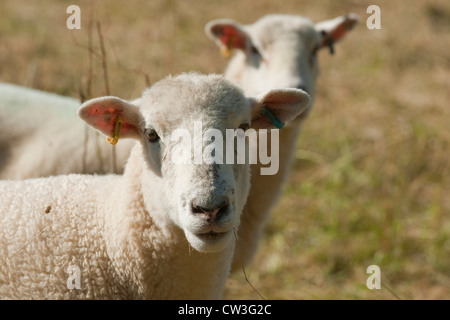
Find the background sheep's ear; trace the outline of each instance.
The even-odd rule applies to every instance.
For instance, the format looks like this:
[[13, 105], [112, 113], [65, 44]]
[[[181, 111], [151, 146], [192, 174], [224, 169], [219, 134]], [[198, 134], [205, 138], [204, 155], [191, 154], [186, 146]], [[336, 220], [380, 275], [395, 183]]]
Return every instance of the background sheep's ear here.
[[305, 91], [298, 89], [274, 89], [256, 99], [249, 99], [252, 103], [252, 116], [251, 127], [256, 129], [267, 128], [277, 128], [281, 129], [285, 123], [294, 119], [304, 111], [306, 110], [311, 100], [309, 96]]
[[349, 14], [345, 16], [340, 16], [333, 19], [320, 22], [315, 24], [315, 28], [322, 36], [321, 47], [328, 47], [334, 43], [342, 39], [348, 31], [352, 30], [359, 20], [359, 17], [355, 14]]
[[208, 23], [205, 27], [205, 31], [208, 37], [214, 41], [220, 47], [222, 51], [226, 56], [233, 49], [239, 49], [245, 51], [252, 46], [250, 36], [244, 30], [241, 25], [231, 20], [225, 19], [220, 19], [218, 20], [214, 20]]
[[123, 120], [120, 132], [120, 138], [139, 138], [141, 130], [140, 127], [143, 119], [138, 107], [128, 102], [116, 97], [101, 97], [99, 98], [91, 99], [82, 104], [78, 111], [78, 116], [88, 124], [108, 136], [113, 136], [117, 120], [120, 115]]

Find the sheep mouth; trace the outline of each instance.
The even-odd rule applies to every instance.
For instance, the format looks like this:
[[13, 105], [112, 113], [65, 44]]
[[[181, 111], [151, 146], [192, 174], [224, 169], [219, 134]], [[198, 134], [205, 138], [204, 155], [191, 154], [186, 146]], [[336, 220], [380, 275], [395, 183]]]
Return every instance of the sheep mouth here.
[[196, 236], [203, 240], [214, 240], [226, 235], [227, 234], [231, 231], [221, 232], [209, 231], [211, 232], [196, 234]]
[[232, 242], [233, 236], [233, 231], [231, 230], [221, 232], [210, 230], [204, 232], [196, 233], [192, 233], [185, 229], [185, 234], [190, 245], [193, 248], [200, 252], [209, 253], [213, 252], [217, 252], [223, 250]]

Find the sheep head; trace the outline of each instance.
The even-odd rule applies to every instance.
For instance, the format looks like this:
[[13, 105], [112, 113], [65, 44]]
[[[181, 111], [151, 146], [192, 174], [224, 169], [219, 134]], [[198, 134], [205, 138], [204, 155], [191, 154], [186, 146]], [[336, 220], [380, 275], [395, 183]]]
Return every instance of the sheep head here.
[[[313, 100], [316, 88], [316, 79], [319, 72], [317, 54], [321, 48], [329, 48], [331, 53], [334, 53], [334, 44], [343, 38], [357, 23], [358, 17], [353, 14], [339, 17], [314, 24], [309, 19], [296, 15], [279, 15], [268, 15], [249, 25], [242, 25], [232, 20], [222, 19], [211, 21], [205, 27], [206, 34], [211, 39], [228, 55], [232, 50], [236, 52], [227, 69], [225, 74], [227, 78], [241, 85], [245, 90], [246, 94], [254, 95], [275, 88], [300, 88], [309, 93]], [[308, 113], [304, 112], [302, 118]]]
[[[164, 224], [182, 228], [191, 247], [202, 252], [214, 252], [222, 250], [234, 241], [234, 231], [239, 225], [241, 213], [246, 201], [250, 185], [250, 171], [248, 161], [237, 161], [235, 139], [245, 138], [245, 131], [251, 127], [258, 128], [274, 128], [273, 121], [262, 114], [262, 110], [267, 110], [279, 121], [288, 121], [300, 114], [308, 105], [309, 97], [305, 92], [295, 89], [273, 90], [259, 97], [246, 97], [237, 86], [217, 75], [203, 75], [191, 73], [167, 78], [158, 82], [144, 92], [138, 106], [116, 97], [105, 97], [89, 100], [80, 107], [79, 116], [90, 125], [109, 136], [117, 134], [121, 137], [138, 139], [141, 143], [145, 165], [142, 174], [142, 190], [146, 207], [154, 219]], [[230, 130], [234, 133], [231, 143], [226, 140]], [[119, 118], [121, 123], [119, 130], [116, 124]], [[244, 154], [243, 159], [248, 159], [248, 154]]]

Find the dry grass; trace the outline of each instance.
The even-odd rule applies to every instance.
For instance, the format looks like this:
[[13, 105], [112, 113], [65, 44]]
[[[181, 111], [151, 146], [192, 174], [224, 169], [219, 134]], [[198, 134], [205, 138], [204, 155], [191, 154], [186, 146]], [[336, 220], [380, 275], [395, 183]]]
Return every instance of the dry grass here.
[[[256, 1], [238, 0], [216, 1], [199, 0], [191, 1], [160, 0], [142, 1], [76, 1], [82, 11], [82, 30], [66, 29], [66, 8], [72, 2], [56, 0], [27, 1], [3, 0], [0, 4], [0, 80], [76, 97], [88, 80], [88, 20], [100, 21], [107, 55], [111, 94], [127, 98], [137, 97], [149, 81], [153, 82], [169, 74], [192, 70], [203, 72], [222, 72], [226, 64], [216, 48], [204, 35], [203, 27], [209, 20], [226, 17], [248, 24], [268, 13], [299, 13], [317, 21], [353, 11], [361, 16], [363, 22], [342, 44], [336, 45], [336, 56], [320, 53], [321, 70], [315, 107], [304, 127], [298, 146], [297, 157], [281, 203], [274, 212], [255, 263], [246, 269], [249, 279], [261, 294], [270, 299], [436, 299], [450, 299], [450, 111], [448, 107], [450, 82], [450, 2], [425, 0], [413, 4], [405, 1], [377, 1], [382, 11], [382, 30], [370, 31], [365, 27], [366, 9], [372, 1]], [[258, 295], [245, 280], [243, 274], [235, 274], [228, 282], [225, 298], [258, 299]], [[92, 96], [105, 95], [99, 42], [94, 32], [94, 56], [92, 76]], [[373, 263], [381, 267], [383, 289], [370, 291], [366, 287], [366, 268]]]

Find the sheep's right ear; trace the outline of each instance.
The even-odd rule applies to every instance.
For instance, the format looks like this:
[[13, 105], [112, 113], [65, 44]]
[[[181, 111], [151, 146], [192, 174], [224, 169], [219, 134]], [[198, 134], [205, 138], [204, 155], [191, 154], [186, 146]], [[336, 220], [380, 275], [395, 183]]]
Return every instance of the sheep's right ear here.
[[239, 49], [245, 51], [252, 47], [252, 42], [250, 37], [240, 24], [228, 19], [219, 19], [208, 22], [205, 27], [205, 31], [206, 35], [218, 45], [221, 50], [222, 54], [229, 56], [232, 49]]
[[[89, 100], [82, 104], [78, 111], [78, 116], [88, 124], [108, 136], [113, 137], [118, 134], [117, 139], [120, 135], [121, 138], [139, 138], [142, 131], [140, 127], [143, 122], [142, 116], [137, 106], [117, 97], [108, 96]], [[115, 134], [118, 119], [122, 123], [119, 127], [119, 132]]]
[[359, 17], [355, 14], [351, 13], [345, 16], [340, 16], [333, 19], [328, 20], [320, 22], [315, 24], [315, 28], [321, 35], [322, 39], [319, 48], [325, 47], [329, 47], [332, 54], [334, 52], [333, 48], [333, 44], [339, 41], [351, 30], [356, 26], [359, 21]]
[[285, 123], [294, 119], [306, 110], [311, 100], [309, 95], [304, 90], [289, 88], [283, 89], [275, 89], [257, 98], [251, 98], [252, 106], [252, 114], [251, 127], [255, 129], [270, 128], [275, 128], [282, 129]]

